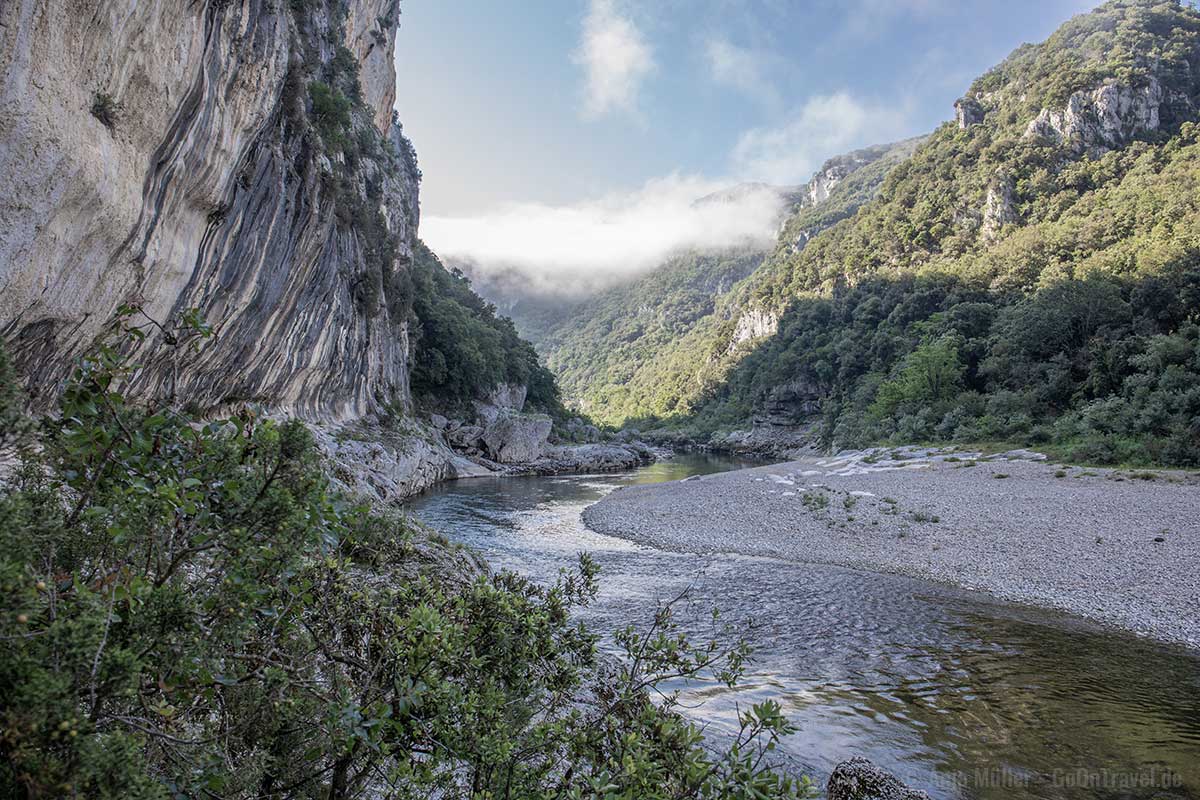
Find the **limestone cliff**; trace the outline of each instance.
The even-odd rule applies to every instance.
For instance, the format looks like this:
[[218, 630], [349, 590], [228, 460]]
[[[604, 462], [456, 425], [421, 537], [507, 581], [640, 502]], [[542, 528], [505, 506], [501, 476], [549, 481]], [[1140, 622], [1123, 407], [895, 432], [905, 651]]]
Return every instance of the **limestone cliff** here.
[[[29, 384], [34, 403], [44, 406], [79, 354], [98, 339], [123, 305], [143, 309], [148, 337], [137, 355], [144, 367], [131, 380], [131, 390], [143, 395], [168, 393], [206, 410], [253, 400], [313, 419], [344, 420], [408, 398], [406, 271], [417, 229], [419, 175], [411, 148], [392, 119], [394, 95], [393, 53], [399, 0], [269, 0], [109, 3], [81, 0], [16, 0], [0, 4], [0, 170], [6, 185], [0, 200], [0, 332]], [[218, 332], [195, 352], [172, 354], [170, 322], [194, 307]]]

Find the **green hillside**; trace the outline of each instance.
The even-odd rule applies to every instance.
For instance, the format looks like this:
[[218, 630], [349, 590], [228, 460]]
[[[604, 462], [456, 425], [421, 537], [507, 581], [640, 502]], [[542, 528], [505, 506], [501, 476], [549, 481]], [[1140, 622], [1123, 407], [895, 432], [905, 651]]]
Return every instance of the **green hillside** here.
[[651, 273], [630, 284], [616, 287], [575, 306], [567, 317], [542, 335], [538, 345], [558, 379], [566, 400], [586, 412], [607, 418], [613, 397], [643, 365], [713, 311], [717, 300], [762, 263], [764, 253], [741, 250], [714, 254], [689, 253], [676, 256]]
[[[703, 383], [704, 364], [693, 363], [690, 357], [707, 351], [715, 338], [734, 336], [739, 312], [752, 288], [773, 274], [763, 265], [768, 253], [743, 249], [712, 253], [689, 252], [675, 256], [637, 281], [611, 289], [552, 316], [524, 308], [514, 316], [521, 333], [534, 342], [558, 377], [565, 401], [601, 421], [615, 425], [635, 415], [676, 413]], [[863, 149], [828, 161], [811, 184], [794, 194], [793, 206], [780, 235], [780, 250], [796, 249], [817, 232], [853, 214], [877, 192], [886, 173], [916, 148], [917, 140]], [[828, 192], [814, 199], [811, 192], [820, 186]]]
[[[974, 84], [960, 104], [961, 122], [945, 124], [888, 175], [875, 201], [811, 239], [801, 250], [782, 244], [713, 317], [661, 352], [628, 383], [610, 418], [651, 415], [700, 433], [744, 425], [771, 387], [799, 380], [814, 387], [822, 397], [824, 443], [839, 446], [881, 441], [998, 439], [1060, 444], [1079, 458], [1200, 464], [1200, 215], [1200, 153], [1194, 121], [1200, 89], [1200, 13], [1176, 2], [1114, 1], [1068, 22], [1042, 45], [1025, 45]], [[741, 315], [781, 313], [775, 336], [739, 343], [732, 337]]]

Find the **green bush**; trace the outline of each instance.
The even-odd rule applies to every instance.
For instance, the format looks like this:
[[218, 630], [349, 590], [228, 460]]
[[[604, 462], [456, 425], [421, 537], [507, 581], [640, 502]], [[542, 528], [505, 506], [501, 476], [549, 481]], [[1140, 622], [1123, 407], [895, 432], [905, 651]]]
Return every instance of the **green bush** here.
[[332, 152], [341, 152], [349, 143], [349, 134], [352, 123], [351, 112], [353, 108], [353, 101], [336, 89], [323, 82], [314, 81], [309, 84], [309, 93], [312, 106], [312, 120], [328, 150]]
[[115, 129], [117, 121], [119, 106], [114, 96], [106, 92], [99, 92], [94, 95], [93, 102], [89, 112], [106, 127], [111, 130]]
[[116, 388], [131, 368], [106, 347], [82, 363], [19, 473], [0, 492], [0, 634], [0, 795], [8, 797], [479, 797], [680, 798], [801, 796], [808, 786], [771, 771], [761, 759], [790, 728], [775, 703], [746, 709], [735, 745], [717, 749], [677, 712], [672, 694], [655, 703], [649, 692], [661, 681], [703, 677], [732, 684], [741, 673], [747, 646], [727, 628], [695, 647], [680, 635], [672, 604], [661, 608], [646, 632], [630, 627], [615, 635], [623, 659], [599, 659], [594, 636], [572, 621], [571, 609], [595, 596], [597, 570], [588, 558], [547, 588], [507, 572], [481, 575], [443, 566], [430, 552], [444, 549], [403, 519], [362, 508], [328, 491], [309, 433], [300, 422], [276, 423], [249, 414], [202, 423], [168, 407], [142, 408], [127, 403]]

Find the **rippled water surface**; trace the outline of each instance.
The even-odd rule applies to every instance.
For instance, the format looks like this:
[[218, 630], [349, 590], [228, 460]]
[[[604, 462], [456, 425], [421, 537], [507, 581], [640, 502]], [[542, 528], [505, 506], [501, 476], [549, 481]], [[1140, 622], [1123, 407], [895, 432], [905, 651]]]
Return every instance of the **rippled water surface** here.
[[744, 466], [732, 460], [684, 455], [628, 474], [478, 479], [447, 484], [415, 500], [413, 510], [424, 521], [484, 553], [492, 564], [548, 581], [585, 549], [602, 565], [600, 601], [585, 612], [589, 623], [601, 631], [650, 619], [656, 604], [691, 584], [701, 606], [721, 608], [726, 619], [752, 619], [756, 661], [739, 690], [699, 686], [690, 688], [691, 713], [718, 732], [734, 723], [736, 706], [774, 697], [800, 729], [784, 742], [785, 755], [820, 783], [837, 761], [863, 754], [938, 798], [1200, 798], [1200, 660], [1188, 653], [1101, 630], [1061, 616], [996, 604], [976, 595], [907, 579], [841, 569], [735, 556], [706, 557], [667, 553], [592, 532], [580, 520], [582, 509], [619, 485], [665, 481]]

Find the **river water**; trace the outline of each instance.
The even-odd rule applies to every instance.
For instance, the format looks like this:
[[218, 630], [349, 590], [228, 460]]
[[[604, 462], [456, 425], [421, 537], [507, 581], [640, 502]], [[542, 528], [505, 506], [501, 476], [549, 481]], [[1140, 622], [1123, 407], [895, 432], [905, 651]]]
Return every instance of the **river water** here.
[[620, 485], [666, 481], [748, 465], [714, 456], [682, 455], [626, 474], [476, 479], [445, 484], [414, 500], [411, 510], [425, 522], [483, 553], [491, 563], [547, 582], [585, 550], [602, 566], [600, 600], [581, 613], [592, 628], [606, 632], [633, 622], [648, 625], [658, 604], [691, 585], [698, 620], [715, 605], [726, 621], [746, 621], [755, 650], [754, 661], [738, 690], [696, 684], [685, 693], [692, 714], [716, 737], [733, 727], [738, 706], [774, 697], [800, 731], [782, 742], [782, 756], [822, 785], [833, 765], [853, 755], [864, 755], [935, 798], [1200, 798], [1200, 657], [1056, 615], [997, 603], [975, 594], [899, 577], [761, 558], [667, 553], [589, 531], [580, 518], [583, 509]]

